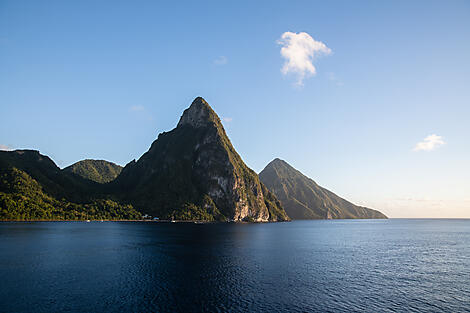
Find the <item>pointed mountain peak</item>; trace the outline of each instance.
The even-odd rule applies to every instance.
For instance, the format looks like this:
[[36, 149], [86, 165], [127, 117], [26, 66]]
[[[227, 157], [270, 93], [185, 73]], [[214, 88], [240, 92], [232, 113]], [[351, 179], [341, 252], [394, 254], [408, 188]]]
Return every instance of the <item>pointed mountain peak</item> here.
[[260, 177], [264, 177], [268, 176], [272, 177], [285, 178], [289, 177], [290, 178], [301, 177], [305, 179], [311, 180], [312, 184], [316, 184], [315, 182], [306, 176], [298, 170], [285, 161], [279, 158], [275, 158], [259, 173]]
[[278, 168], [285, 167], [292, 168], [292, 166], [285, 161], [279, 158], [275, 158], [275, 159], [271, 161], [271, 162], [266, 165], [265, 169], [270, 168]]
[[152, 144], [150, 149], [136, 162], [126, 166], [114, 182], [126, 196], [126, 201], [135, 206], [144, 209], [146, 213], [168, 219], [254, 221], [283, 221], [289, 219], [276, 197], [260, 183], [258, 175], [246, 165], [231, 143], [218, 116], [203, 98], [197, 97], [183, 113], [176, 128], [160, 135]]
[[342, 198], [330, 191], [320, 186], [311, 179], [284, 161], [276, 158], [267, 165], [259, 175], [261, 182], [280, 200], [290, 218], [295, 219], [325, 219], [338, 218], [342, 219], [357, 218], [385, 218], [387, 217], [378, 211], [354, 205], [350, 202]]
[[201, 97], [197, 97], [192, 103], [190, 107], [184, 111], [177, 126], [189, 125], [196, 128], [203, 127], [213, 124], [217, 126], [221, 125], [220, 119], [215, 112], [205, 100]]
[[272, 160], [269, 164], [273, 165], [278, 164], [284, 164], [288, 163], [283, 160], [279, 158], [276, 158]]

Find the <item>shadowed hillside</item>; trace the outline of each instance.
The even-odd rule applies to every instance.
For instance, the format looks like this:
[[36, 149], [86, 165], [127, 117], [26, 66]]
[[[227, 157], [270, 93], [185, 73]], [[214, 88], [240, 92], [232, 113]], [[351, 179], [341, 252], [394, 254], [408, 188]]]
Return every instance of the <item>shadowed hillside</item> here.
[[113, 183], [124, 195], [124, 199], [147, 213], [166, 218], [185, 219], [252, 221], [280, 221], [289, 219], [279, 202], [260, 182], [257, 174], [247, 167], [230, 142], [218, 116], [203, 98], [197, 97], [189, 108], [185, 110], [176, 128], [168, 132], [161, 133], [152, 144], [150, 149], [141, 158], [126, 165], [121, 174]]
[[364, 218], [368, 219], [373, 218], [387, 218], [384, 214], [375, 210], [355, 205], [340, 197], [328, 190], [318, 185], [311, 179], [307, 177], [284, 161], [279, 159], [275, 159], [267, 165], [259, 175], [261, 180], [276, 196], [281, 202], [289, 217], [293, 219], [345, 219]]

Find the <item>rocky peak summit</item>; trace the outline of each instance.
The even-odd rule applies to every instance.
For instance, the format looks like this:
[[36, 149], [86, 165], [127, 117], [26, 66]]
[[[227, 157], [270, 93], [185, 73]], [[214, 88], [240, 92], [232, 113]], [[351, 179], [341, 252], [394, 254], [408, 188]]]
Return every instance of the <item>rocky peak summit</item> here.
[[264, 222], [269, 221], [280, 221], [289, 219], [276, 197], [259, 181], [258, 175], [245, 164], [231, 143], [218, 116], [203, 98], [197, 97], [182, 115], [177, 127], [171, 131], [162, 133], [152, 144], [150, 149], [136, 162], [129, 163], [114, 182], [125, 196], [126, 200], [145, 213], [167, 219], [180, 219], [250, 221]]
[[274, 167], [274, 168], [282, 166], [287, 166], [291, 167], [287, 162], [279, 158], [276, 158], [272, 160], [266, 167]]
[[180, 119], [178, 126], [189, 125], [195, 128], [205, 127], [211, 125], [217, 126], [221, 125], [220, 119], [214, 111], [206, 101], [201, 97], [197, 97], [192, 103], [189, 108], [186, 109]]

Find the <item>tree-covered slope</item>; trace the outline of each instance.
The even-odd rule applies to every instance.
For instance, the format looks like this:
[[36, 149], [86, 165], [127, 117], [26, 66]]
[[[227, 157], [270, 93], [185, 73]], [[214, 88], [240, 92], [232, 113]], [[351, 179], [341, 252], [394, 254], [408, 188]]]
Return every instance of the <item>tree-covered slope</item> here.
[[63, 172], [49, 157], [42, 155], [37, 150], [16, 150], [14, 151], [0, 151], [0, 169], [4, 169], [15, 168], [24, 172], [40, 184], [44, 191], [50, 195], [57, 198], [67, 198], [73, 201], [81, 201], [92, 196], [96, 193], [100, 192], [98, 184], [82, 178], [72, 173]]
[[32, 150], [0, 151], [0, 220], [72, 219], [97, 218], [101, 219], [140, 218], [140, 213], [135, 210], [155, 216], [180, 220], [261, 221], [281, 221], [289, 219], [277, 198], [261, 183], [257, 174], [247, 167], [232, 145], [226, 134], [219, 118], [203, 98], [197, 98], [183, 114], [176, 128], [169, 132], [160, 134], [151, 147], [138, 161], [130, 162], [121, 172], [121, 167], [106, 161], [86, 160], [74, 164], [61, 171], [50, 158]]
[[0, 220], [72, 220], [95, 219], [133, 219], [140, 218], [141, 214], [134, 210], [132, 206], [119, 203], [112, 195], [103, 194], [99, 184], [92, 182], [72, 173], [63, 172], [47, 157], [34, 150], [17, 150], [15, 151], [0, 151]]
[[281, 202], [289, 217], [293, 219], [343, 219], [366, 218], [388, 218], [379, 211], [355, 205], [320, 186], [284, 161], [279, 159], [275, 159], [267, 165], [259, 175], [261, 180], [276, 196]]
[[146, 213], [165, 218], [216, 220], [280, 221], [289, 219], [279, 202], [260, 182], [257, 174], [247, 167], [233, 147], [227, 136], [219, 118], [206, 101], [200, 97], [195, 99], [189, 108], [185, 110], [176, 128], [171, 131], [160, 134], [151, 147], [139, 160], [127, 164], [116, 180], [112, 183], [125, 200], [140, 208]]
[[114, 163], [103, 160], [97, 160], [87, 159], [75, 163], [63, 169], [63, 171], [73, 173], [78, 175], [84, 178], [95, 182], [104, 184], [109, 182], [115, 179], [119, 175], [122, 170], [122, 167]]

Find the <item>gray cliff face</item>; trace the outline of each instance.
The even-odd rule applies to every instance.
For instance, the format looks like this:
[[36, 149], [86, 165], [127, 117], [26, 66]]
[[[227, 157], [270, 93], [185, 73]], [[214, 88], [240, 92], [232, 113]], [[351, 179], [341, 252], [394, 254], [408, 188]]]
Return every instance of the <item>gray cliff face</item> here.
[[[222, 143], [227, 140], [224, 130], [209, 126], [204, 136], [199, 139], [194, 147], [192, 154], [195, 158], [193, 165], [193, 170], [195, 175], [198, 179], [201, 186], [205, 186], [204, 191], [225, 214], [230, 220], [241, 221], [248, 217], [260, 222], [269, 220], [269, 213], [265, 204], [259, 181], [254, 175], [242, 162], [238, 155], [231, 155], [230, 151], [221, 148]], [[178, 127], [185, 126], [195, 128], [208, 127], [207, 116], [203, 109], [191, 110], [195, 107], [193, 103], [191, 107], [182, 117]], [[244, 179], [244, 176], [250, 176], [254, 176], [251, 181]]]
[[160, 134], [149, 150], [137, 162], [128, 164], [117, 179], [118, 183], [131, 193], [131, 199], [136, 206], [150, 213], [164, 217], [180, 217], [187, 213], [188, 209], [212, 216], [216, 219], [240, 221], [246, 220], [264, 222], [269, 221], [288, 220], [287, 216], [277, 200], [260, 182], [257, 174], [247, 167], [233, 147], [227, 136], [218, 116], [204, 99], [196, 98], [189, 108], [185, 110], [176, 128], [169, 132]]
[[197, 98], [193, 102], [189, 108], [184, 111], [177, 126], [178, 127], [182, 126], [187, 125], [191, 126], [195, 128], [206, 127], [212, 123], [221, 122], [211, 109], [206, 101], [202, 98]]

